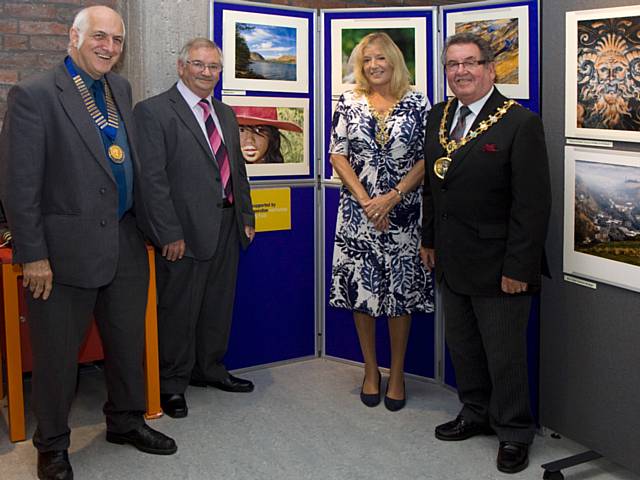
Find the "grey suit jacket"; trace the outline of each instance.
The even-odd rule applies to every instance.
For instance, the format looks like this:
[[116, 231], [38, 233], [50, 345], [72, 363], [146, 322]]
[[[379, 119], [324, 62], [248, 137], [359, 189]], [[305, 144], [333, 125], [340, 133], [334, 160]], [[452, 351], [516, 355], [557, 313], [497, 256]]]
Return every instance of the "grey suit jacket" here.
[[[148, 200], [148, 211], [143, 223], [145, 231], [158, 247], [181, 239], [185, 239], [187, 256], [202, 260], [211, 258], [216, 250], [222, 215], [222, 186], [218, 165], [212, 154], [207, 140], [187, 103], [175, 85], [167, 91], [137, 104], [133, 111], [139, 135], [139, 151], [143, 168], [141, 187], [143, 194]], [[234, 210], [242, 246], [246, 248], [249, 242], [244, 232], [244, 225], [254, 226], [255, 222], [245, 165], [240, 149], [239, 130], [235, 115], [230, 107], [212, 98], [213, 105], [221, 126], [230, 161], [234, 200]]]
[[[14, 263], [24, 263], [49, 258], [55, 282], [87, 288], [93, 288], [108, 284], [115, 275], [118, 258], [118, 190], [99, 133], [65, 67], [61, 65], [47, 72], [30, 78], [11, 88], [8, 98], [8, 107], [0, 140], [0, 194], [13, 235]], [[130, 84], [117, 74], [110, 73], [106, 76], [125, 126], [133, 155], [134, 177], [138, 177], [139, 165], [135, 152]], [[137, 196], [136, 205], [142, 206]]]

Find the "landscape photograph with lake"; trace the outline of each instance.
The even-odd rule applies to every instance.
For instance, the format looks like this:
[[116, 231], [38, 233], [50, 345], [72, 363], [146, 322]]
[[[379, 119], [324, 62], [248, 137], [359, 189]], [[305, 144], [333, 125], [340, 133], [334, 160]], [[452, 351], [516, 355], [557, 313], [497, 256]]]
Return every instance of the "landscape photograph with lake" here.
[[296, 53], [297, 49], [296, 34], [296, 28], [250, 23], [236, 23], [235, 39], [236, 43], [235, 62], [236, 78], [261, 79], [268, 80], [297, 81]]
[[640, 168], [635, 166], [607, 164], [595, 162], [577, 161], [575, 165], [574, 251], [640, 267]]

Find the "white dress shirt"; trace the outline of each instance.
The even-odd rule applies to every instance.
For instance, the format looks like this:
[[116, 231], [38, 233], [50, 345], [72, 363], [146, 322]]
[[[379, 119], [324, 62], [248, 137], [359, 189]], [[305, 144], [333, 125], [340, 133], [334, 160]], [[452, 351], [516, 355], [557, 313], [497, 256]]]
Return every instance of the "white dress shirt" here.
[[[467, 105], [471, 112], [467, 116], [465, 120], [465, 128], [463, 133], [462, 138], [468, 134], [472, 125], [488, 99], [494, 91], [493, 85], [488, 93], [477, 101]], [[458, 119], [460, 110], [463, 105], [462, 102], [458, 101], [458, 105], [451, 125], [450, 133], [452, 132], [457, 124]]]
[[[190, 90], [180, 79], [177, 83], [177, 88], [180, 93], [187, 103], [195, 117], [211, 149], [211, 146], [208, 140], [209, 138], [206, 129], [204, 118], [204, 109], [198, 104], [202, 99]], [[223, 142], [224, 142], [224, 136], [218, 118], [211, 102], [211, 97], [206, 99], [209, 104], [211, 116]]]

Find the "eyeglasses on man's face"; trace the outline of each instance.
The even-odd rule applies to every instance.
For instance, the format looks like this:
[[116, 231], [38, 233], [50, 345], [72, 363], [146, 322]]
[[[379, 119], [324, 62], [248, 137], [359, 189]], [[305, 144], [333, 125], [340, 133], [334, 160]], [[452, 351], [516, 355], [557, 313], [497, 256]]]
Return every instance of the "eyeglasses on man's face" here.
[[477, 68], [478, 66], [486, 64], [488, 60], [466, 60], [461, 62], [449, 61], [445, 63], [445, 69], [450, 72], [458, 70], [459, 67], [462, 66], [464, 70], [471, 70]]
[[195, 70], [202, 73], [205, 69], [209, 69], [213, 73], [219, 73], [222, 69], [222, 65], [217, 63], [206, 64], [201, 61], [197, 60], [187, 60], [186, 63], [192, 66]]

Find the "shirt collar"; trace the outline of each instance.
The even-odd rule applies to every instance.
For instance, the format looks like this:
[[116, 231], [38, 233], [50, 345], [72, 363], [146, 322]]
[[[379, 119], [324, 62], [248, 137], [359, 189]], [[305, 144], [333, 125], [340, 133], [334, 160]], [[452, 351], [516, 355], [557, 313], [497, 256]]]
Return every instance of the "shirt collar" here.
[[104, 80], [104, 75], [98, 79], [93, 79], [91, 76], [78, 66], [76, 62], [70, 57], [72, 63], [75, 69], [80, 76], [83, 81], [88, 89], [90, 90], [95, 82]]
[[[492, 87], [486, 95], [474, 102], [466, 106], [471, 110], [471, 112], [474, 116], [478, 115], [484, 106], [484, 105], [493, 92], [495, 88], [493, 85]], [[456, 112], [457, 114], [462, 106], [462, 102], [458, 102], [458, 106]]]
[[[178, 90], [185, 100], [192, 110], [202, 99], [187, 87], [181, 79], [179, 79], [176, 86]], [[206, 98], [210, 105], [211, 101], [209, 97]]]

